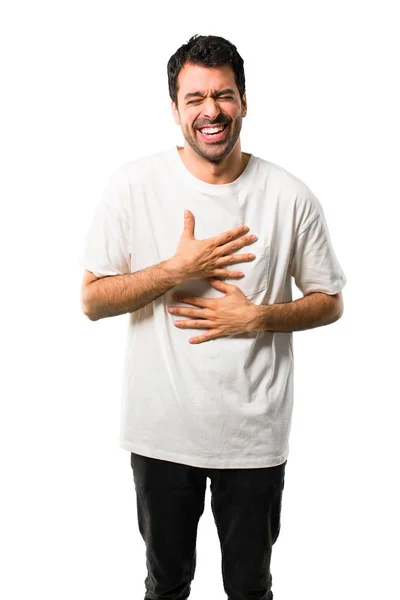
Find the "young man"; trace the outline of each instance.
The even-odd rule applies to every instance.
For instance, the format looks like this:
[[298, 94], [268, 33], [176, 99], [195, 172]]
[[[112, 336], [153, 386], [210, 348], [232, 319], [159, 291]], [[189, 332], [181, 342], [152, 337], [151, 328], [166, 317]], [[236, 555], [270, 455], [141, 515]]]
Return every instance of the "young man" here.
[[[272, 547], [279, 534], [281, 505], [293, 400], [293, 361], [292, 332], [330, 324], [341, 317], [343, 310], [341, 290], [347, 281], [334, 253], [321, 203], [303, 182], [279, 166], [241, 150], [240, 131], [247, 111], [243, 62], [234, 45], [219, 36], [194, 36], [168, 60], [168, 78], [173, 116], [183, 133], [184, 145], [125, 164], [111, 178], [88, 233], [82, 264], [86, 270], [81, 294], [83, 311], [92, 321], [129, 312], [121, 417], [121, 447], [129, 451], [136, 490], [139, 530], [145, 542], [148, 573], [145, 599], [187, 599], [196, 567], [196, 538], [198, 523], [203, 512], [207, 478], [211, 481], [212, 509], [221, 543], [223, 584], [229, 600], [272, 600], [270, 564]], [[292, 302], [291, 278], [304, 295]]]

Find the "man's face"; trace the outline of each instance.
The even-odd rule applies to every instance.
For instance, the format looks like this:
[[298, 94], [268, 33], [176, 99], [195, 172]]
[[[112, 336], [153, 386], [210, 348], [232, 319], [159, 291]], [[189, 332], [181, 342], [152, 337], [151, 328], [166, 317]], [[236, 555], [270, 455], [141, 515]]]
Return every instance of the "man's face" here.
[[[218, 67], [206, 67], [186, 63], [178, 75], [178, 82], [177, 105], [172, 101], [172, 108], [175, 121], [181, 128], [185, 140], [198, 155], [212, 162], [218, 162], [227, 156], [234, 147], [240, 135], [242, 124], [242, 118], [246, 116], [247, 108], [245, 94], [242, 102], [235, 81], [234, 72], [230, 65], [226, 65]], [[222, 125], [224, 128], [222, 132], [214, 133], [216, 127], [220, 130]], [[203, 129], [215, 126], [209, 133]]]

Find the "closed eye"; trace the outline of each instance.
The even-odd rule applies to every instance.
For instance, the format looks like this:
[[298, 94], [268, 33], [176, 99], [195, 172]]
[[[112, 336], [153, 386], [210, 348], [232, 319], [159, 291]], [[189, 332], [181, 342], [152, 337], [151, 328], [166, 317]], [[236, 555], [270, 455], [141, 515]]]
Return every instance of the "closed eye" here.
[[[216, 100], [229, 100], [234, 98], [231, 96], [221, 96]], [[200, 99], [197, 99], [187, 102], [187, 104], [191, 104], [196, 103], [201, 101], [202, 99], [198, 98]]]

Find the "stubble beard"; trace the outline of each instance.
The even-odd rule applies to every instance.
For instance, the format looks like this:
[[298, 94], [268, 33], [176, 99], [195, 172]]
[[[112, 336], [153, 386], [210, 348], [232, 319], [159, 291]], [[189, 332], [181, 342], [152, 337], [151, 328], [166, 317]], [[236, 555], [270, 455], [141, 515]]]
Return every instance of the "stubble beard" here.
[[[182, 131], [184, 138], [190, 147], [201, 157], [213, 163], [219, 163], [231, 152], [239, 138], [242, 126], [242, 117], [240, 116], [229, 124], [230, 127], [234, 126], [233, 133], [231, 132], [227, 140], [222, 143], [217, 143], [207, 150], [207, 146], [206, 142], [197, 142], [196, 138], [191, 136], [188, 132], [188, 128]], [[195, 132], [193, 136], [197, 136]]]

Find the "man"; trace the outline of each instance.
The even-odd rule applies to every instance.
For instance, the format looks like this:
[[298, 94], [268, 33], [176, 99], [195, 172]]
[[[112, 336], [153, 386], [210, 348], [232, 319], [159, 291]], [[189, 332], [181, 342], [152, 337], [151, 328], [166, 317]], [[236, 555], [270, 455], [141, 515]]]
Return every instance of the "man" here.
[[[189, 596], [196, 565], [196, 538], [198, 522], [203, 512], [207, 478], [211, 478], [211, 505], [221, 545], [223, 584], [229, 600], [272, 600], [271, 551], [279, 533], [281, 505], [293, 400], [293, 365], [292, 332], [330, 324], [342, 317], [343, 307], [341, 291], [347, 281], [334, 253], [321, 203], [303, 182], [279, 166], [241, 150], [240, 132], [247, 110], [243, 61], [232, 43], [217, 36], [194, 36], [170, 58], [167, 69], [173, 117], [183, 132], [184, 145], [122, 165], [111, 178], [88, 233], [83, 260], [85, 275], [82, 290], [83, 313], [93, 320], [129, 313], [129, 320], [121, 414], [121, 447], [130, 452], [136, 492], [139, 529], [146, 545], [146, 600], [185, 599]], [[292, 302], [291, 278], [304, 295]], [[215, 598], [214, 589], [206, 597]]]

